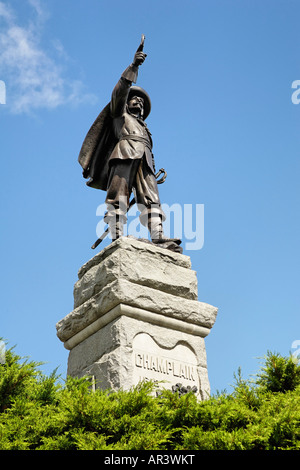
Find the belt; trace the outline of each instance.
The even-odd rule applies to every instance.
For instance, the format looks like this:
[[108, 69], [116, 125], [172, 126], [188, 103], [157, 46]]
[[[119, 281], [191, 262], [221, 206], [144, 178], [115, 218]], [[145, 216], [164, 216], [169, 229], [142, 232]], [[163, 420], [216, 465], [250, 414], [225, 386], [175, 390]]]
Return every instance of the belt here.
[[137, 141], [142, 143], [146, 146], [151, 150], [152, 150], [152, 146], [150, 142], [147, 138], [134, 134], [123, 135], [119, 140], [121, 141], [122, 140], [132, 140]]

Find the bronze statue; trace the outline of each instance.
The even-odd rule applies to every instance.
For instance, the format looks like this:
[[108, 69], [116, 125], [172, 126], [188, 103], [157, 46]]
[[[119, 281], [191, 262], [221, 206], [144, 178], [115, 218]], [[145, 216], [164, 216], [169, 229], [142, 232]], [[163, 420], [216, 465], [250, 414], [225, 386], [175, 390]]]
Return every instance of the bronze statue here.
[[[126, 215], [131, 204], [130, 197], [133, 190], [135, 194], [134, 200], [137, 204], [140, 213], [140, 222], [149, 229], [152, 242], [173, 251], [182, 252], [180, 245], [181, 240], [166, 238], [163, 231], [164, 212], [161, 207], [157, 183], [155, 165], [152, 150], [152, 138], [145, 121], [151, 110], [151, 101], [149, 95], [143, 88], [131, 85], [137, 81], [139, 66], [145, 61], [146, 55], [143, 51], [145, 37], [143, 35], [141, 43], [136, 52], [132, 63], [127, 67], [113, 90], [110, 102], [101, 112], [91, 127], [82, 145], [78, 160], [83, 169], [83, 176], [90, 179], [86, 184], [91, 187], [103, 190], [107, 192], [106, 198], [107, 212], [104, 219], [107, 224], [113, 240], [123, 236], [123, 225], [127, 219]], [[105, 236], [105, 234], [91, 247], [95, 248]], [[162, 168], [159, 173], [164, 172]]]

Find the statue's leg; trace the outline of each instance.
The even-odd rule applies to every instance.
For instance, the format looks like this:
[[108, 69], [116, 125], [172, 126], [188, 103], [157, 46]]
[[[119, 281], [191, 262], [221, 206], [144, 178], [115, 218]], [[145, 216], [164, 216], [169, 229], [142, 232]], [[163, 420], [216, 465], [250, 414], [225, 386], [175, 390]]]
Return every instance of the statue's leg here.
[[120, 238], [123, 234], [123, 226], [127, 219], [126, 215], [129, 205], [129, 200], [132, 190], [132, 186], [139, 162], [139, 160], [119, 160], [115, 159], [110, 164], [110, 172], [106, 198], [107, 212], [104, 218], [105, 222], [109, 225], [109, 230], [113, 240]]
[[136, 177], [135, 187], [137, 204], [140, 211], [140, 220], [142, 224], [148, 228], [152, 241], [159, 240], [164, 238], [163, 225], [163, 220], [165, 220], [165, 216], [161, 206], [157, 183], [154, 175], [148, 166], [145, 158], [143, 158], [139, 166]]
[[163, 216], [161, 208], [159, 207], [150, 206], [148, 210], [148, 224], [147, 222], [148, 229], [150, 233], [151, 240], [155, 243], [160, 240], [165, 239], [165, 237], [163, 229]]
[[156, 179], [155, 176], [147, 164], [144, 158], [138, 169], [137, 173], [135, 186], [136, 192], [136, 198], [140, 212], [140, 220], [143, 225], [148, 227], [148, 228], [152, 242], [170, 250], [182, 253], [182, 249], [178, 246], [182, 243], [180, 239], [172, 239], [165, 236], [163, 229], [163, 222], [166, 218], [161, 206]]

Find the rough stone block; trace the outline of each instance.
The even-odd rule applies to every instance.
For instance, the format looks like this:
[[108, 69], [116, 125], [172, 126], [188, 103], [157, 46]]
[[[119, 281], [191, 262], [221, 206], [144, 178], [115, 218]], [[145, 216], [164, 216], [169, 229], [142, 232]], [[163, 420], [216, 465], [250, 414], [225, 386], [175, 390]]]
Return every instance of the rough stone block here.
[[198, 395], [202, 400], [209, 395], [209, 386], [204, 339], [214, 324], [218, 308], [198, 301], [198, 290], [196, 273], [191, 268], [190, 257], [129, 237], [124, 237], [111, 244], [82, 266], [78, 273], [78, 280], [74, 287], [74, 310], [56, 324], [57, 335], [69, 351], [68, 374], [73, 376], [92, 375], [100, 388], [129, 388], [144, 379], [163, 380], [168, 388], [179, 383], [185, 386], [196, 387]]

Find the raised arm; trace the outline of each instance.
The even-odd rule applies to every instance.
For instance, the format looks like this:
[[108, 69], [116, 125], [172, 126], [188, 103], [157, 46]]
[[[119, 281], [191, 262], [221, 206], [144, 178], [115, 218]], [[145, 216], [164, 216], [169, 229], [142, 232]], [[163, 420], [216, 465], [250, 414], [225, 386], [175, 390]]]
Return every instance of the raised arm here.
[[123, 73], [120, 79], [113, 90], [110, 104], [112, 117], [117, 117], [122, 115], [124, 108], [126, 104], [129, 91], [132, 83], [136, 83], [138, 75], [138, 67], [144, 62], [147, 55], [143, 51], [144, 41], [145, 37], [143, 35], [139, 46], [134, 56], [133, 62], [129, 65]]

